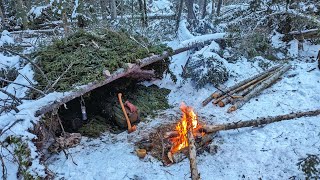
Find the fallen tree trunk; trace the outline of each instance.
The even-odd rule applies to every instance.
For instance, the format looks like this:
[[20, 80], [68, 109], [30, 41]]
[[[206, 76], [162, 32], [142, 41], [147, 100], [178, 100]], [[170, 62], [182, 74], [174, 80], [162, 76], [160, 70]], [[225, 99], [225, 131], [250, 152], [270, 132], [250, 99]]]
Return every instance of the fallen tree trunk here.
[[239, 87], [244, 85], [258, 78], [264, 79], [262, 78], [266, 77], [270, 73], [281, 67], [283, 65], [278, 65], [268, 70], [258, 74], [250, 78], [244, 80], [230, 87], [225, 89], [223, 92], [219, 90], [218, 90], [213, 93], [206, 99], [202, 102], [203, 107], [204, 106], [206, 105], [212, 100], [229, 93], [229, 92], [234, 90]]
[[252, 98], [256, 96], [262, 91], [271, 85], [276, 82], [279, 77], [290, 69], [291, 67], [292, 66], [289, 65], [285, 66], [279, 71], [274, 74], [268, 79], [259, 85], [252, 91], [247, 94], [242, 100], [238, 101], [232, 106], [228, 109], [228, 113], [229, 113], [236, 110], [240, 108], [247, 102]]
[[197, 47], [201, 47], [206, 45], [212, 42], [212, 41], [216, 39], [214, 38], [201, 42], [191, 44], [185, 47], [180, 48], [173, 51], [174, 52], [165, 51], [160, 55], [153, 55], [149, 57], [140, 60], [129, 68], [125, 69], [120, 69], [117, 71], [113, 73], [104, 80], [102, 81], [96, 81], [87, 85], [83, 86], [79, 89], [60, 99], [48, 104], [40, 109], [36, 111], [35, 115], [36, 117], [51, 111], [58, 108], [62, 105], [80, 96], [97, 88], [105, 85], [113, 81], [126, 76], [137, 71], [141, 70], [141, 68], [151, 64], [182, 52], [190, 50]]
[[203, 130], [207, 133], [215, 133], [219, 131], [225, 130], [229, 130], [247, 127], [252, 127], [250, 126], [256, 127], [258, 126], [272, 123], [286, 120], [290, 120], [303, 117], [308, 117], [320, 115], [320, 109], [316, 110], [303, 112], [299, 112], [282, 115], [276, 116], [271, 117], [271, 116], [259, 118], [255, 119], [256, 120], [243, 121], [231, 123], [222, 124], [218, 125], [205, 125], [203, 126]]

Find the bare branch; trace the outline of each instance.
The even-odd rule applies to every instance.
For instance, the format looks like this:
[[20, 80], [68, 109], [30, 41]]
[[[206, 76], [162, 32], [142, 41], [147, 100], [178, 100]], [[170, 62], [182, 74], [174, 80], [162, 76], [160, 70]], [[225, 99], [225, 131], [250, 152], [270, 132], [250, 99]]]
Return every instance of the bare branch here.
[[46, 94], [42, 91], [31, 86], [26, 85], [14, 82], [14, 81], [7, 80], [2, 78], [0, 78], [0, 81], [4, 81], [5, 82], [14, 84], [29, 88], [30, 89], [34, 90], [42, 94], [43, 95], [44, 95]]

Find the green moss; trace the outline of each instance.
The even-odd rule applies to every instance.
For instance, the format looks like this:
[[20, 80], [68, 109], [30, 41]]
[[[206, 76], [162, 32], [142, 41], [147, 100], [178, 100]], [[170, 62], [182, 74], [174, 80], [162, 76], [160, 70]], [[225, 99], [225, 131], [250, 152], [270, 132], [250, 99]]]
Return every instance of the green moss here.
[[141, 118], [146, 118], [147, 116], [151, 116], [151, 117], [155, 116], [155, 112], [159, 110], [164, 110], [169, 108], [170, 107], [168, 103], [167, 97], [170, 92], [170, 90], [164, 88], [160, 88], [154, 85], [147, 87], [146, 86], [138, 85], [135, 90], [135, 91], [129, 94], [128, 99], [139, 108], [139, 110], [141, 113]]
[[108, 129], [108, 125], [105, 120], [105, 119], [99, 116], [94, 116], [96, 117], [91, 118], [88, 124], [86, 124], [79, 129], [79, 131], [82, 135], [90, 137], [98, 137], [104, 132]]
[[[36, 58], [36, 63], [44, 72], [52, 84], [67, 68], [71, 64], [73, 64], [71, 69], [64, 75], [54, 88], [56, 91], [65, 91], [72, 90], [76, 86], [83, 85], [95, 81], [100, 81], [104, 79], [103, 71], [108, 70], [112, 73], [118, 69], [124, 67], [126, 63], [135, 63], [137, 59], [141, 59], [150, 56], [151, 53], [160, 54], [169, 48], [164, 45], [152, 45], [142, 38], [135, 36], [131, 36], [127, 33], [123, 32], [116, 32], [104, 29], [94, 32], [88, 32], [81, 30], [68, 37], [54, 41], [51, 45], [41, 48], [32, 55]], [[44, 89], [48, 84], [44, 77], [35, 69], [35, 78], [39, 83], [40, 89]]]

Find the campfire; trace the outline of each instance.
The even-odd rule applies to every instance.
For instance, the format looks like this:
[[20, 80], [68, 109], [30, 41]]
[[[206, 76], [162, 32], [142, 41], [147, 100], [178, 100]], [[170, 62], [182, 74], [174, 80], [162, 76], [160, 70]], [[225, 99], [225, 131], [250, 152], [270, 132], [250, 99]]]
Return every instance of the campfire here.
[[194, 155], [203, 152], [204, 150], [208, 150], [207, 145], [212, 141], [213, 137], [213, 133], [207, 134], [203, 128], [204, 127], [199, 120], [197, 115], [194, 111], [192, 107], [186, 106], [183, 102], [180, 107], [182, 115], [180, 119], [177, 124], [172, 124], [164, 125], [156, 129], [155, 132], [150, 133], [148, 138], [141, 141], [136, 144], [141, 149], [147, 149], [148, 153], [155, 157], [164, 163], [164, 165], [170, 165], [174, 163], [177, 163], [190, 156], [190, 147], [192, 147]]
[[197, 116], [194, 112], [192, 108], [187, 106], [183, 103], [182, 103], [180, 108], [183, 114], [181, 119], [178, 123], [175, 128], [176, 132], [173, 133], [178, 135], [175, 137], [170, 138], [170, 140], [173, 144], [170, 151], [173, 154], [187, 147], [188, 147], [188, 136], [187, 134], [189, 129], [192, 133], [194, 137], [199, 135], [198, 131], [201, 127], [200, 122], [199, 124]]

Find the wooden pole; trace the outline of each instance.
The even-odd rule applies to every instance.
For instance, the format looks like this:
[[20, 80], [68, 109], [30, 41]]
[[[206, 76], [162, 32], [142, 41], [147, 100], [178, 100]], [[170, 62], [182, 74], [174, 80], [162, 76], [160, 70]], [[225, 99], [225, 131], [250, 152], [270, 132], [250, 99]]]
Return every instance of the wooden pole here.
[[261, 84], [257, 86], [254, 90], [248, 93], [242, 100], [237, 102], [232, 106], [228, 109], [228, 113], [229, 113], [236, 110], [240, 108], [247, 102], [252, 98], [256, 96], [263, 91], [263, 90], [271, 85], [276, 82], [279, 77], [290, 69], [291, 67], [292, 66], [289, 65], [285, 66], [279, 71], [274, 74], [268, 79]]
[[196, 159], [196, 151], [195, 140], [193, 135], [193, 131], [192, 118], [189, 114], [190, 114], [191, 108], [192, 107], [188, 107], [186, 108], [187, 112], [185, 112], [187, 121], [187, 125], [188, 133], [187, 132], [188, 141], [189, 159], [190, 163], [191, 179], [194, 180], [200, 180], [200, 175], [198, 171]]
[[229, 130], [247, 127], [252, 127], [250, 126], [256, 127], [262, 125], [278, 122], [286, 120], [292, 120], [303, 117], [307, 117], [316, 116], [320, 115], [320, 109], [317, 110], [301, 112], [297, 112], [283, 115], [275, 116], [271, 116], [258, 118], [253, 120], [236, 122], [217, 125], [205, 125], [203, 126], [203, 130], [207, 133], [215, 133], [219, 131], [225, 130]]
[[[236, 100], [240, 100], [244, 98], [248, 93], [252, 91], [259, 85], [264, 81], [270, 77], [271, 77], [270, 73], [268, 76], [263, 79], [258, 81], [254, 84], [250, 85], [249, 87], [244, 89], [245, 88], [243, 88], [237, 92], [242, 91], [239, 93], [237, 93], [241, 96], [237, 97], [235, 96], [227, 97], [224, 99], [222, 99], [216, 103], [221, 107], [223, 107], [227, 104], [235, 101]], [[274, 73], [273, 71], [272, 73]], [[225, 94], [224, 96], [226, 96]]]
[[213, 99], [219, 98], [219, 97], [229, 93], [231, 91], [252, 81], [258, 78], [265, 77], [270, 73], [276, 70], [282, 66], [283, 65], [278, 65], [268, 70], [258, 74], [250, 78], [244, 80], [228, 88], [227, 88], [222, 92], [219, 90], [218, 90], [213, 93], [201, 103], [203, 104], [201, 105], [205, 106]]

